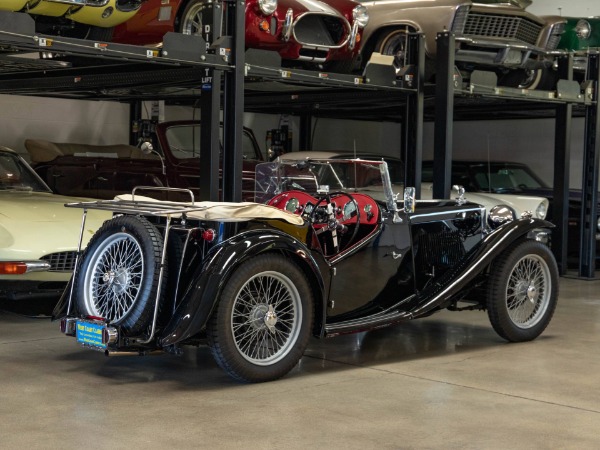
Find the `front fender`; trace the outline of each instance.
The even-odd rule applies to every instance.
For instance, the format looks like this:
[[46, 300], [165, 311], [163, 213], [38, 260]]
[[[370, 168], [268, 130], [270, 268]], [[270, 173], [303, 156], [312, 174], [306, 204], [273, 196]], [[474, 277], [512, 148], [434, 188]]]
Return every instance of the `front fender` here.
[[491, 264], [494, 259], [514, 243], [525, 238], [533, 231], [554, 228], [553, 224], [544, 220], [531, 218], [515, 220], [507, 223], [485, 236], [482, 243], [467, 257], [459, 264], [444, 274], [436, 283], [432, 283], [428, 288], [419, 293], [414, 307], [410, 309], [410, 314], [413, 318], [425, 315], [441, 305], [458, 296]]
[[298, 260], [304, 261], [305, 268], [316, 282], [323, 299], [325, 290], [325, 284], [318, 266], [310, 252], [301, 242], [286, 234], [276, 230], [267, 231], [263, 229], [244, 232], [225, 242], [208, 254], [200, 268], [196, 272], [172, 318], [159, 338], [160, 346], [172, 345], [187, 339], [199, 333], [204, 327], [219, 299], [220, 294], [225, 284], [235, 269], [242, 263], [250, 258], [266, 252], [278, 252], [287, 254]]

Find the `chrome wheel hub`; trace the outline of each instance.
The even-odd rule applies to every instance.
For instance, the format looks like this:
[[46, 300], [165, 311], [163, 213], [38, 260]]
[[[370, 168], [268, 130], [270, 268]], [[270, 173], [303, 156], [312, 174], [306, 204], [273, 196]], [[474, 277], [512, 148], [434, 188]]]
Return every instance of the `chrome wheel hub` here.
[[116, 294], [120, 294], [126, 291], [130, 281], [130, 276], [126, 268], [120, 267], [115, 271], [111, 271], [105, 272], [102, 278], [104, 283]]

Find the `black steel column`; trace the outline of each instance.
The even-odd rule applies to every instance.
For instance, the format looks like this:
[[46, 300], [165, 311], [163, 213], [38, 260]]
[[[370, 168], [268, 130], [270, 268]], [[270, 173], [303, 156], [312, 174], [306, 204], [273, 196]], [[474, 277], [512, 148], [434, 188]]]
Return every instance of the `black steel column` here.
[[446, 32], [437, 34], [436, 78], [435, 105], [434, 153], [433, 170], [433, 198], [445, 199], [450, 197], [453, 129], [454, 105], [454, 77], [455, 55], [455, 37], [453, 33]]
[[139, 129], [139, 123], [142, 117], [142, 101], [132, 101], [130, 104], [130, 109], [129, 113], [130, 117], [129, 122], [129, 144], [134, 146], [138, 146], [139, 136], [140, 138]]
[[598, 91], [600, 76], [600, 63], [598, 54], [589, 54], [588, 59], [588, 77], [594, 84], [594, 104], [586, 107], [585, 130], [584, 143], [585, 141], [584, 156], [582, 199], [580, 256], [579, 277], [593, 278], [595, 269], [597, 224], [598, 178], [599, 155], [600, 145], [597, 134], [600, 124], [600, 105]]
[[[201, 112], [200, 137], [200, 161], [199, 200], [219, 201], [220, 180], [219, 176], [220, 164], [220, 119], [222, 71], [209, 68], [201, 68], [201, 89], [200, 108]], [[202, 12], [203, 26], [202, 35], [207, 43], [212, 43], [215, 37], [220, 35], [218, 29], [222, 20], [221, 8], [215, 8], [212, 1], [202, 6]]]
[[[561, 104], [556, 109], [555, 138], [553, 195], [552, 218], [553, 222], [557, 227], [552, 233], [552, 249], [558, 263], [560, 275], [564, 275], [567, 271], [569, 192], [571, 146], [572, 104]], [[558, 70], [560, 79], [573, 80], [573, 55], [560, 57]]]
[[312, 116], [307, 114], [303, 114], [300, 116], [299, 143], [299, 150], [303, 151], [306, 150], [312, 150]]
[[233, 44], [230, 56], [230, 61], [234, 66], [234, 70], [225, 72], [224, 79], [224, 110], [223, 139], [222, 200], [227, 201], [242, 201], [242, 164], [243, 160], [242, 139], [244, 100], [245, 32], [245, 2], [240, 0], [227, 0], [225, 4], [226, 10], [226, 34], [232, 36]]
[[416, 90], [416, 92], [409, 94], [406, 103], [405, 111], [402, 124], [403, 154], [405, 165], [405, 186], [415, 187], [416, 191], [416, 198], [421, 198], [421, 185], [423, 138], [424, 96], [425, 56], [424, 36], [421, 34], [412, 34], [408, 36], [408, 53], [410, 60], [410, 64], [415, 67], [413, 86]]
[[220, 70], [208, 69], [201, 69], [202, 71], [207, 70], [210, 72], [211, 83], [202, 83], [202, 93], [200, 101], [201, 116], [200, 133], [200, 176], [199, 185], [200, 193], [199, 200], [219, 201], [220, 177], [219, 178], [220, 165], [220, 100], [222, 73]]

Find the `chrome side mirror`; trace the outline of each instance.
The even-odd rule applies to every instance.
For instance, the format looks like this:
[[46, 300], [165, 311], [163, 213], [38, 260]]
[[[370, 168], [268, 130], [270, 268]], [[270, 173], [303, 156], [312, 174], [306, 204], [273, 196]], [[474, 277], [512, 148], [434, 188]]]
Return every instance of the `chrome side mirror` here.
[[407, 213], [414, 213], [416, 200], [415, 199], [416, 193], [416, 189], [413, 187], [405, 187], [404, 192], [404, 212]]

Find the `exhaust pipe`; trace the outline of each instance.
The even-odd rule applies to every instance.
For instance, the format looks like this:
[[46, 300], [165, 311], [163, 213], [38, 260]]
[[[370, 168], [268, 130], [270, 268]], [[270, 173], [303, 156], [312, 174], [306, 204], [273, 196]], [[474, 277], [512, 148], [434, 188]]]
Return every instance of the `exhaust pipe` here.
[[108, 349], [104, 351], [105, 356], [109, 357], [126, 356], [148, 356], [164, 354], [164, 350], [146, 350], [128, 351], [108, 350]]

